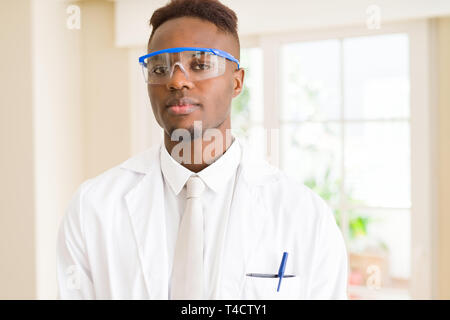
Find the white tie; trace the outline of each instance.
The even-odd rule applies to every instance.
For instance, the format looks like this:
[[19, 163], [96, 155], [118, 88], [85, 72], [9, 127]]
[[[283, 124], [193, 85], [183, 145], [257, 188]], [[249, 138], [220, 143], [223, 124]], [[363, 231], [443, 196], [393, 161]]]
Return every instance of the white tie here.
[[171, 299], [204, 299], [203, 294], [204, 277], [203, 258], [203, 216], [201, 199], [200, 197], [205, 188], [203, 181], [198, 176], [191, 176], [186, 183], [187, 190], [186, 197], [186, 207], [180, 224], [175, 248], [171, 284]]

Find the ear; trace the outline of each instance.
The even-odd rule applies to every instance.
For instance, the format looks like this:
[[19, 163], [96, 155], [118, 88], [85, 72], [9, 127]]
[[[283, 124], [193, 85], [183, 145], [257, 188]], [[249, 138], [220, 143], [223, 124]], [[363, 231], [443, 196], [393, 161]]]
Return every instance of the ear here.
[[242, 69], [236, 70], [234, 71], [233, 78], [233, 98], [239, 95], [243, 89], [244, 79], [245, 74], [244, 69], [240, 68]]

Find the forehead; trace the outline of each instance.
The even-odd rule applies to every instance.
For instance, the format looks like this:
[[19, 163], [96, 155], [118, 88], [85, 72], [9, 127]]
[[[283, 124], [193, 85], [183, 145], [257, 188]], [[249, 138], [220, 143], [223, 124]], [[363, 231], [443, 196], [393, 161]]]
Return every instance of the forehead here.
[[155, 32], [147, 50], [150, 52], [168, 48], [179, 47], [194, 47], [217, 48], [228, 52], [234, 55], [237, 47], [232, 36], [220, 30], [211, 22], [192, 17], [182, 17], [169, 20], [161, 24]]

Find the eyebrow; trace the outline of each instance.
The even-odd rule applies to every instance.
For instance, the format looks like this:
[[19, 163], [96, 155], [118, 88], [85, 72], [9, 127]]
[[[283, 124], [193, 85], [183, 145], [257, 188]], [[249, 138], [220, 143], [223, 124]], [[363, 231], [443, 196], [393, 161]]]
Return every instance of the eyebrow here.
[[155, 61], [162, 60], [163, 60], [161, 56], [162, 55], [157, 54], [159, 55], [152, 56], [150, 59]]
[[[207, 52], [199, 51], [191, 54], [190, 57], [201, 57], [207, 55]], [[159, 55], [152, 56], [150, 59], [155, 62], [156, 61], [162, 61], [166, 60], [162, 58], [162, 54], [157, 54]]]

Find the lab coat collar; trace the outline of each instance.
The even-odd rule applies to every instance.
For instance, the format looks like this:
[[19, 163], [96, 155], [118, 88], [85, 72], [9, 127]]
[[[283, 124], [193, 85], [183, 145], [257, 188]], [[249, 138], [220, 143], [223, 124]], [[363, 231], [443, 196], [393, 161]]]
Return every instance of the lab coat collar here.
[[164, 177], [176, 195], [178, 195], [186, 183], [190, 176], [195, 175], [199, 176], [207, 186], [215, 192], [218, 192], [226, 186], [228, 181], [235, 172], [241, 160], [241, 153], [239, 144], [235, 138], [225, 153], [207, 167], [197, 173], [191, 171], [180, 164], [169, 154], [163, 143], [161, 143], [161, 149], [160, 153], [161, 167]]
[[214, 162], [196, 174], [215, 192], [218, 192], [227, 186], [228, 181], [236, 172], [236, 170], [241, 160], [241, 152], [239, 143], [235, 139], [224, 153]]
[[[278, 169], [267, 162], [267, 161], [256, 156], [258, 153], [253, 150], [245, 141], [237, 137], [235, 142], [238, 142], [241, 153], [241, 160], [240, 164], [244, 167], [243, 175], [247, 182], [253, 185], [261, 185], [268, 182], [276, 180], [278, 176], [277, 175]], [[156, 169], [160, 169], [160, 154], [161, 148], [165, 146], [162, 140], [159, 144], [155, 145], [127, 160], [120, 165], [121, 168], [126, 169], [143, 174], [148, 174]]]
[[171, 188], [176, 195], [178, 195], [191, 175], [196, 174], [177, 162], [168, 152], [163, 143], [161, 143], [160, 155], [161, 167], [162, 172], [164, 178]]

